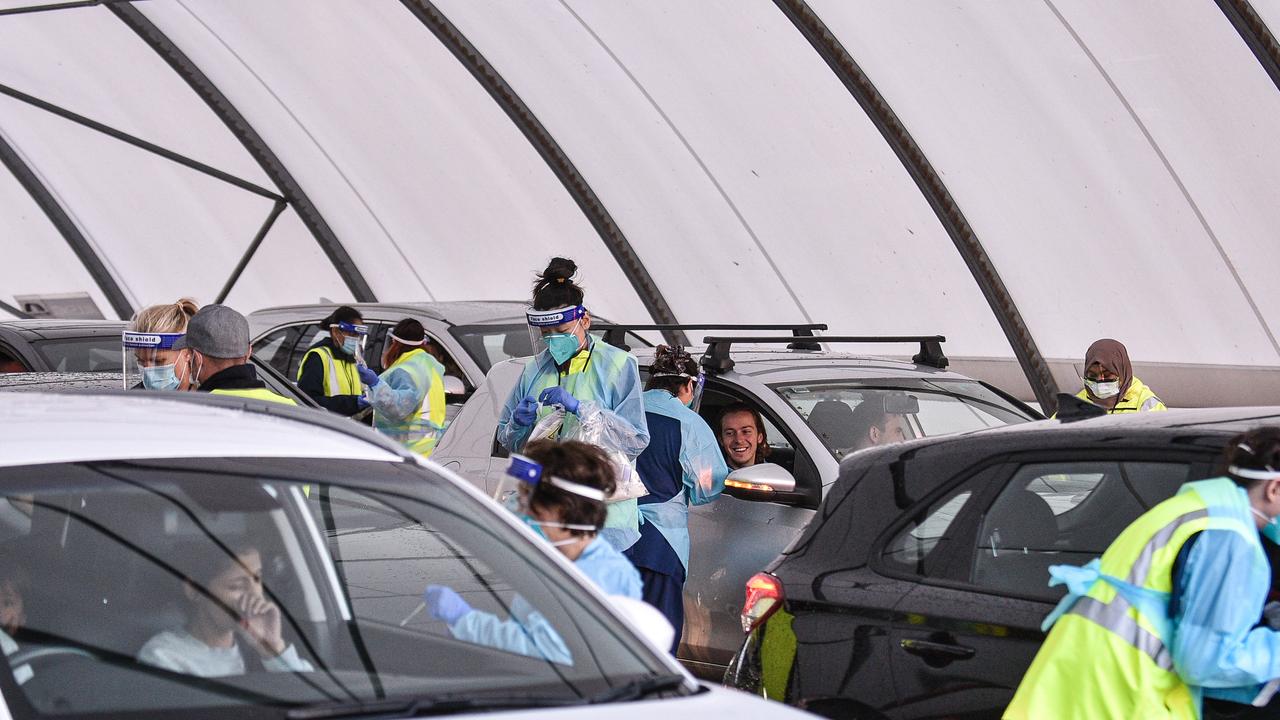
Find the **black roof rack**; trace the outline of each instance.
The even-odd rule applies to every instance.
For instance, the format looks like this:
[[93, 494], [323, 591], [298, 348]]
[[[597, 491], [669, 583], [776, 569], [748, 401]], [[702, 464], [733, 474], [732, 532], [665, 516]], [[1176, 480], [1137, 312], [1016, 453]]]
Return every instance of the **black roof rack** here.
[[[629, 332], [643, 331], [699, 330], [762, 331], [790, 330], [793, 337], [814, 337], [814, 331], [824, 331], [828, 329], [827, 324], [638, 324], [602, 323], [592, 325], [592, 330], [604, 330], [603, 341], [627, 351], [631, 349], [626, 343], [625, 335]], [[811, 349], [818, 349], [815, 344]]]
[[949, 362], [942, 350], [941, 343], [945, 342], [945, 336], [816, 336], [813, 342], [796, 342], [794, 337], [733, 337], [711, 336], [703, 338], [707, 348], [699, 363], [709, 373], [723, 373], [733, 368], [734, 362], [729, 355], [733, 343], [763, 344], [787, 344], [789, 349], [819, 349], [816, 343], [920, 343], [920, 352], [911, 358], [914, 363], [944, 369], [948, 366]]

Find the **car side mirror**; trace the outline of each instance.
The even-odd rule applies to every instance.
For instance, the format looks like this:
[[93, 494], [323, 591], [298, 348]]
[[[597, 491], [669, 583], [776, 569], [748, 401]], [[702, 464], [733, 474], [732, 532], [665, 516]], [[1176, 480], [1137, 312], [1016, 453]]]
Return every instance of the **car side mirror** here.
[[725, 480], [725, 492], [732, 496], [747, 500], [776, 501], [779, 495], [796, 492], [796, 481], [793, 475], [782, 466], [771, 463], [761, 463], [732, 471]]

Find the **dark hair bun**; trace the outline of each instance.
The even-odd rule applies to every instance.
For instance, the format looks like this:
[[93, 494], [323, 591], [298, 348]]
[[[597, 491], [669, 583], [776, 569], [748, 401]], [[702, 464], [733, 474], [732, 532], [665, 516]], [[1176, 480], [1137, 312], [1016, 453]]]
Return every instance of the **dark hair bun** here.
[[546, 269], [539, 278], [546, 282], [561, 282], [570, 280], [577, 271], [577, 267], [573, 260], [559, 257], [555, 257], [549, 263]]
[[533, 307], [537, 310], [548, 310], [573, 305], [582, 305], [584, 298], [583, 289], [572, 280], [577, 271], [577, 267], [573, 260], [555, 256], [549, 263], [546, 269], [538, 277], [533, 289]]

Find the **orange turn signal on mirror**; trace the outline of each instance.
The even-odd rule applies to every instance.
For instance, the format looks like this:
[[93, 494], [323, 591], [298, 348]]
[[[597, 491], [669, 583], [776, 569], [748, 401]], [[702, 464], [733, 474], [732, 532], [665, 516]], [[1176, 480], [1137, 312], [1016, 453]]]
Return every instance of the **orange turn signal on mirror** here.
[[730, 487], [747, 490], [767, 492], [773, 492], [773, 488], [767, 485], [763, 484], [745, 482], [737, 480], [726, 479], [724, 483], [726, 487]]

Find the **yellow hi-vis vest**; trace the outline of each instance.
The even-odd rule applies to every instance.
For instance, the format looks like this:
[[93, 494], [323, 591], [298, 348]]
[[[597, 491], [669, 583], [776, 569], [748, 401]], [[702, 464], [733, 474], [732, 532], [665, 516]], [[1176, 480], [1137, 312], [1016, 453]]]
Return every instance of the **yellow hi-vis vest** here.
[[303, 368], [308, 358], [315, 354], [320, 360], [323, 373], [323, 386], [326, 397], [362, 394], [362, 388], [355, 361], [336, 359], [330, 347], [321, 345], [308, 350], [299, 366], [297, 381], [301, 381]]
[[[1224, 515], [1221, 509], [1230, 508], [1237, 486], [1227, 477], [1185, 484], [1177, 495], [1157, 505], [1127, 527], [1102, 556], [1098, 570], [1101, 576], [1054, 624], [1003, 715], [1005, 719], [1093, 718], [1196, 719], [1200, 717], [1200, 690], [1187, 685], [1175, 672], [1171, 647], [1173, 628], [1168, 612], [1174, 562], [1184, 543], [1195, 533], [1211, 528], [1238, 532], [1257, 547], [1258, 563], [1267, 563], [1255, 528], [1237, 517]], [[1108, 581], [1107, 577], [1118, 579], [1163, 602], [1145, 600], [1146, 609], [1139, 608], [1133, 592]]]
[[211, 390], [210, 394], [242, 397], [247, 398], [272, 402], [280, 404], [297, 405], [295, 400], [282, 396], [267, 388], [252, 388], [250, 389], [219, 389]]
[[384, 380], [393, 371], [399, 369], [407, 373], [419, 389], [425, 384], [426, 388], [421, 405], [408, 417], [401, 421], [395, 421], [377, 411], [376, 388], [371, 390], [370, 398], [375, 410], [374, 423], [377, 429], [403, 445], [410, 450], [426, 457], [431, 455], [444, 427], [446, 414], [446, 407], [443, 376], [443, 367], [436, 359], [421, 348], [416, 348], [401, 355], [383, 374]]
[[[1135, 376], [1123, 395], [1114, 408], [1108, 410], [1108, 414], [1117, 414], [1152, 411], [1163, 411], [1168, 409], [1153, 391]], [[1076, 396], [1090, 402], [1087, 391], [1082, 389]]]

